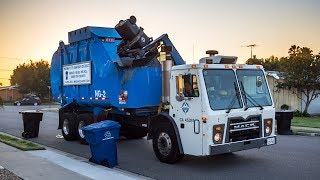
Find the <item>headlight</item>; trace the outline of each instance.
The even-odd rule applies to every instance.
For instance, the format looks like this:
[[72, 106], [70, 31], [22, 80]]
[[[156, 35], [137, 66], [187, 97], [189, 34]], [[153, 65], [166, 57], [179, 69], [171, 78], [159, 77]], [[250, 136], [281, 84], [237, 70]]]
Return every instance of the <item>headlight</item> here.
[[265, 130], [266, 134], [270, 134], [272, 131], [271, 127], [270, 126], [266, 126]]
[[213, 126], [213, 130], [212, 135], [213, 135], [212, 140], [214, 144], [221, 144], [223, 140], [224, 136], [224, 130], [225, 124], [218, 124]]
[[214, 136], [214, 141], [217, 142], [221, 141], [221, 137], [222, 137], [220, 133], [216, 133]]
[[272, 131], [273, 123], [273, 119], [264, 119], [264, 126], [265, 128], [264, 133], [265, 135], [264, 136], [266, 137], [271, 135]]

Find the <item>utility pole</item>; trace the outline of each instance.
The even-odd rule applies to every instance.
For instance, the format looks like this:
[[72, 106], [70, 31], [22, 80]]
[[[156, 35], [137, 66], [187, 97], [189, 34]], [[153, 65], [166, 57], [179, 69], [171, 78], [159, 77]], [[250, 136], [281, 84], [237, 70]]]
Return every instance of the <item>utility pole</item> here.
[[193, 46], [193, 62], [195, 65], [194, 53], [194, 43]]
[[251, 45], [242, 46], [245, 47], [250, 47], [250, 54], [251, 60], [253, 58], [253, 54], [252, 51], [254, 47], [259, 46], [256, 44], [249, 44]]

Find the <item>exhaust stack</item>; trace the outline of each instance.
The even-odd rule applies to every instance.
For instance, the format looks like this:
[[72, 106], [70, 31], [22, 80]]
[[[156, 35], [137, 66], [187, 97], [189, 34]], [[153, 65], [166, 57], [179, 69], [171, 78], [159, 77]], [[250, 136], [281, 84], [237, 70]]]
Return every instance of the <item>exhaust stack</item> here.
[[165, 52], [165, 60], [161, 62], [162, 72], [162, 101], [165, 105], [166, 104], [170, 102], [170, 75], [171, 69], [173, 65], [173, 62], [171, 57], [172, 47], [173, 46], [161, 46], [161, 52]]
[[173, 64], [172, 60], [166, 60], [161, 63], [162, 69], [162, 102], [165, 103], [170, 102], [170, 72], [173, 65]]

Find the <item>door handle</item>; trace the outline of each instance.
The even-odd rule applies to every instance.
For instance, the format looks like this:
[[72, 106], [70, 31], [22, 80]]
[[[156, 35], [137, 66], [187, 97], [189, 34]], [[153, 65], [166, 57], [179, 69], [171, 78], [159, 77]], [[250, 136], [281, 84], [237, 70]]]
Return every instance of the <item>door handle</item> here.
[[195, 134], [199, 134], [200, 132], [200, 121], [198, 120], [194, 120], [194, 132]]

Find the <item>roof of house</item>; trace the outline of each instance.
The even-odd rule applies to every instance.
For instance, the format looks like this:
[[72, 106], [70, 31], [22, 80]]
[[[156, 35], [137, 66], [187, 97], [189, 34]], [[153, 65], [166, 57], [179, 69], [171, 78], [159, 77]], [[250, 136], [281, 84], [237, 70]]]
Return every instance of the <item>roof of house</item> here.
[[265, 71], [266, 75], [269, 76], [270, 76], [278, 80], [279, 78], [280, 80], [280, 72], [276, 71]]

